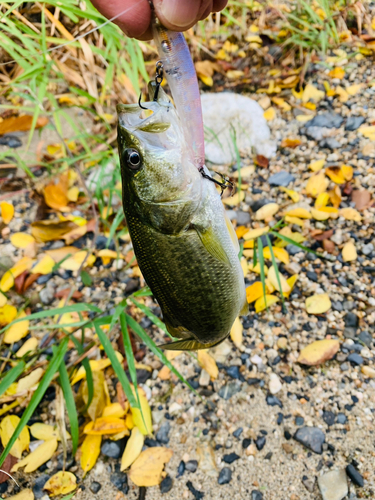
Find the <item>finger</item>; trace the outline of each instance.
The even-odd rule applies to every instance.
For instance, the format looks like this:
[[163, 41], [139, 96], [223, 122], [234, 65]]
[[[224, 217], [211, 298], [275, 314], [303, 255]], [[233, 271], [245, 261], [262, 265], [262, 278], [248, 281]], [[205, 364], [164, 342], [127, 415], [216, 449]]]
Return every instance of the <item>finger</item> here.
[[[97, 9], [106, 17], [110, 19], [121, 13], [113, 22], [119, 26], [128, 36], [141, 39], [146, 35], [151, 21], [151, 10], [148, 0], [93, 0], [92, 2]], [[148, 39], [152, 38], [151, 32], [150, 34]]]
[[209, 15], [213, 10], [213, 2], [214, 1], [210, 0], [207, 4], [205, 8], [205, 10], [203, 10], [199, 17], [200, 20], [202, 20], [208, 17]]
[[199, 19], [199, 15], [203, 3], [205, 8], [206, 0], [190, 0], [186, 1], [178, 0], [154, 0], [154, 5], [157, 16], [165, 27], [177, 31], [186, 30], [193, 26]]
[[212, 11], [214, 12], [218, 12], [225, 8], [228, 2], [228, 0], [213, 0], [213, 6]]

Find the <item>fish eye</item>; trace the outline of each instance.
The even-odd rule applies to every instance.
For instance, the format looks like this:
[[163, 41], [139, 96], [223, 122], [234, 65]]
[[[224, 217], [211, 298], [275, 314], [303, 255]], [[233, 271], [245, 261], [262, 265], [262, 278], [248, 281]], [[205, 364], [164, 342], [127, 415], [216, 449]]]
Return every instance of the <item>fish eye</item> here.
[[140, 153], [135, 149], [131, 148], [125, 150], [125, 160], [128, 167], [132, 170], [139, 170], [142, 164], [142, 161]]

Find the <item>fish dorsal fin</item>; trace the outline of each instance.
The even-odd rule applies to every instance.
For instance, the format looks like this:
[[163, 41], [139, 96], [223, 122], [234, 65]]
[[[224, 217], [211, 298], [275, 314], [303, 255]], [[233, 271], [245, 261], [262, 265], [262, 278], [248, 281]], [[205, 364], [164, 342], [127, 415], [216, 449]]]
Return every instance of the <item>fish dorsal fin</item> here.
[[226, 264], [230, 265], [229, 259], [220, 241], [214, 231], [212, 227], [202, 230], [198, 228], [200, 227], [195, 226], [195, 229], [201, 240], [205, 248], [213, 257], [222, 262]]
[[178, 350], [187, 351], [203, 349], [207, 349], [215, 346], [222, 342], [224, 338], [214, 342], [215, 343], [204, 344], [199, 342], [193, 338], [188, 338], [190, 339], [185, 339], [172, 342], [160, 345], [157, 347], [167, 350]]
[[225, 219], [226, 225], [228, 229], [230, 236], [235, 247], [237, 253], [241, 252], [240, 251], [240, 248], [237, 236], [231, 221], [226, 211], [225, 212]]

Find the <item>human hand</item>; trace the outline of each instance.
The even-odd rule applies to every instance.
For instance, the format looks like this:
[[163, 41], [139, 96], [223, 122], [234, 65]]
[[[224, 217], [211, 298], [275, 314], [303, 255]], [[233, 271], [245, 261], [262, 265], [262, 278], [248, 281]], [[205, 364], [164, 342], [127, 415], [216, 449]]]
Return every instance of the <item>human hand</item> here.
[[[217, 12], [223, 9], [227, 5], [227, 0], [153, 0], [155, 11], [157, 16], [166, 28], [176, 31], [184, 31], [190, 28], [200, 20], [205, 18], [212, 12]], [[91, 0], [95, 7], [105, 16], [110, 19], [123, 12], [114, 22], [129, 36], [143, 40], [148, 40], [152, 38], [151, 21], [151, 8], [148, 0]]]

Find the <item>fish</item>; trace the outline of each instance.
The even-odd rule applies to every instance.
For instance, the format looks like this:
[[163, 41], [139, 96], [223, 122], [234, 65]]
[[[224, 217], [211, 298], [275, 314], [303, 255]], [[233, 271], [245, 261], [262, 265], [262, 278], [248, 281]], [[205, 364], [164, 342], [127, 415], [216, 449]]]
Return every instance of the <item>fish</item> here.
[[[121, 104], [117, 105], [118, 117], [118, 137], [122, 182], [123, 207], [136, 258], [141, 271], [160, 307], [167, 330], [176, 340], [159, 347], [172, 350], [194, 350], [211, 348], [226, 339], [237, 316], [248, 312], [243, 271], [240, 265], [238, 240], [215, 185], [198, 170], [189, 152], [189, 146], [186, 142], [181, 121], [174, 107], [162, 88], [158, 88], [157, 101], [153, 100], [157, 86], [153, 81], [148, 86], [150, 101], [142, 104], [149, 111], [142, 111], [138, 104]], [[210, 171], [203, 165], [206, 175]]]

